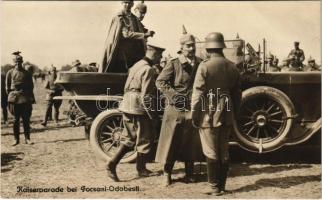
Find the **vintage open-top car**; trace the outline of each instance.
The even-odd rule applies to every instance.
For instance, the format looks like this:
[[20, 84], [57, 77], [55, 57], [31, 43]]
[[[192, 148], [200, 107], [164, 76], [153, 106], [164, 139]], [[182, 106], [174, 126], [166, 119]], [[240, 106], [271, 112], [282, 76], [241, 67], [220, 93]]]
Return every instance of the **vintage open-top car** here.
[[[294, 145], [302, 143], [320, 130], [321, 126], [321, 72], [267, 72], [265, 59], [265, 40], [263, 44], [263, 52], [254, 50], [251, 45], [240, 39], [226, 41], [226, 44], [233, 43], [232, 47], [225, 49], [224, 53], [227, 58], [238, 64], [241, 72], [242, 89], [243, 91], [241, 108], [234, 124], [234, 133], [230, 143], [237, 144], [248, 151], [262, 153], [274, 151], [285, 145]], [[127, 77], [127, 73], [97, 73], [93, 72], [89, 73], [83, 72], [78, 73], [68, 72], [60, 72], [56, 82], [62, 85], [70, 94], [70, 96], [55, 97], [58, 99], [70, 99], [74, 100], [79, 109], [92, 119], [90, 131], [90, 142], [95, 152], [105, 159], [109, 159], [119, 144], [123, 127], [122, 122], [122, 113], [117, 109], [118, 103], [122, 100], [123, 88]], [[254, 61], [259, 61], [257, 65], [245, 65], [245, 58], [244, 53], [246, 49]], [[124, 157], [123, 162], [133, 161], [136, 157], [135, 149]], [[200, 46], [199, 55], [204, 55]]]

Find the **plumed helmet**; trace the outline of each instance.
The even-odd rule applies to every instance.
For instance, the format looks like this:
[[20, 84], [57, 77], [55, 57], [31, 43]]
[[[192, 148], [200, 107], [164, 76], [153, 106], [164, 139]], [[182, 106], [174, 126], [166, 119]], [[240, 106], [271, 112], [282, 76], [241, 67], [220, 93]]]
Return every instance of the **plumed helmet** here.
[[240, 39], [239, 35], [237, 32], [236, 38], [237, 39], [232, 42], [234, 48], [239, 48], [244, 46], [244, 40]]
[[195, 38], [192, 34], [188, 34], [184, 25], [183, 24], [182, 30], [183, 28], [183, 32], [182, 32], [183, 34], [180, 39], [180, 44], [182, 45], [187, 44], [191, 44], [195, 43]]
[[146, 13], [147, 11], [147, 7], [145, 3], [144, 5], [144, 1], [139, 2], [141, 3], [136, 4], [135, 9], [137, 9], [141, 12], [139, 13]]
[[205, 41], [206, 41], [205, 48], [208, 49], [215, 49], [219, 48], [221, 49], [226, 47], [224, 40], [224, 37], [222, 33], [217, 32], [213, 32], [211, 33], [210, 33], [206, 36]]
[[23, 57], [19, 54], [22, 52], [18, 51], [16, 51], [11, 54], [14, 55], [13, 60], [14, 63], [22, 63], [23, 61]]

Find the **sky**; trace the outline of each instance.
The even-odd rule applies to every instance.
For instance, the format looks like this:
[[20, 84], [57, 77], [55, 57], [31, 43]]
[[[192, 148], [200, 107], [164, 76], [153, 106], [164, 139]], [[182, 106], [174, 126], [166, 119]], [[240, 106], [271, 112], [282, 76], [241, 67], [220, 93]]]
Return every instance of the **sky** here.
[[[222, 32], [226, 39], [235, 39], [237, 32], [240, 37], [257, 49], [258, 44], [265, 38], [267, 42], [267, 50], [276, 56], [281, 60], [285, 58], [293, 47], [293, 41], [301, 41], [300, 48], [304, 50], [306, 57], [312, 56], [317, 62], [321, 64], [320, 7], [320, 1], [282, 1], [274, 2], [270, 1], [264, 2], [215, 2], [207, 1], [201, 2], [167, 1], [145, 1], [148, 7], [148, 12], [143, 22], [147, 28], [156, 32], [155, 36], [150, 40], [166, 48], [164, 55], [170, 54], [174, 57], [179, 47], [179, 39], [182, 34], [182, 25], [184, 24], [188, 32], [203, 40], [209, 32]], [[67, 64], [71, 64], [75, 59], [79, 59], [82, 63], [96, 62], [101, 63], [107, 31], [112, 19], [121, 7], [121, 3], [117, 1], [28, 1], [1, 1], [1, 64], [12, 63], [12, 51], [21, 51], [25, 61], [29, 61], [37, 65], [41, 68], [52, 64], [58, 67]]]

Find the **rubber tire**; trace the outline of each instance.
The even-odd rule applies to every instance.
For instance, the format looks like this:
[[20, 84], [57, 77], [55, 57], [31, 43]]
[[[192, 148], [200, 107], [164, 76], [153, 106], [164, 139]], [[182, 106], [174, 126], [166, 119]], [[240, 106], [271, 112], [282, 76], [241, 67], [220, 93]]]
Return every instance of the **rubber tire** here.
[[[246, 101], [251, 98], [258, 96], [266, 95], [268, 96], [280, 104], [284, 109], [287, 116], [293, 116], [295, 112], [294, 105], [287, 95], [281, 91], [275, 88], [267, 86], [259, 86], [257, 87], [250, 88], [242, 92], [242, 103]], [[290, 118], [287, 121], [284, 131], [280, 134], [278, 138], [277, 138], [272, 141], [265, 143], [263, 143], [262, 148], [262, 153], [274, 151], [282, 147], [286, 143], [286, 139], [292, 127], [294, 119]], [[234, 123], [234, 133], [238, 143], [241, 147], [249, 151], [259, 153], [258, 144], [245, 138], [238, 130], [236, 120]]]
[[[101, 158], [107, 161], [111, 159], [111, 157], [104, 152], [101, 148], [98, 141], [97, 137], [98, 133], [98, 130], [100, 130], [100, 127], [106, 119], [115, 115], [118, 114], [123, 115], [121, 114], [123, 113], [116, 109], [111, 109], [113, 110], [107, 110], [100, 113], [94, 120], [91, 127], [90, 132], [90, 144], [95, 154], [99, 156]], [[135, 161], [137, 156], [137, 151], [130, 156], [125, 158], [120, 161], [122, 163], [134, 162]]]

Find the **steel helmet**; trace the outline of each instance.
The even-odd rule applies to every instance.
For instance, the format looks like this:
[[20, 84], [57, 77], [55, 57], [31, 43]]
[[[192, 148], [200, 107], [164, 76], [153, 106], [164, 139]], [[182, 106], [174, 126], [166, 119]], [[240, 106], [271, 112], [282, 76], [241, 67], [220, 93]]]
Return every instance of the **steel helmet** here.
[[208, 49], [212, 49], [221, 48], [221, 49], [226, 47], [224, 40], [224, 37], [222, 33], [216, 32], [211, 32], [213, 33], [209, 33], [205, 39], [206, 41], [205, 48]]

